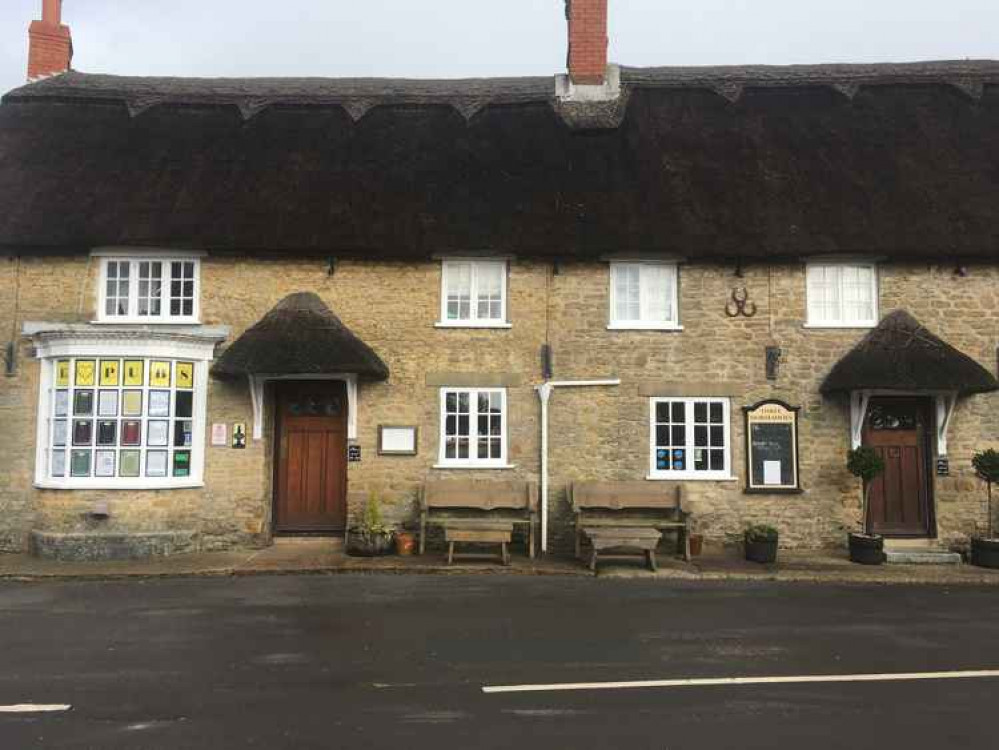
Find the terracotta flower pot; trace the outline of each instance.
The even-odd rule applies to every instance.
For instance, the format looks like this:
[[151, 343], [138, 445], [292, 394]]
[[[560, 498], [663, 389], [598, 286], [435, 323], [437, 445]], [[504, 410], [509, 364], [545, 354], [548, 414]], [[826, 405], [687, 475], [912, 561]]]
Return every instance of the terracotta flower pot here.
[[416, 537], [415, 533], [407, 531], [401, 531], [395, 533], [396, 552], [402, 556], [410, 556], [414, 554], [416, 542]]
[[689, 539], [691, 556], [698, 556], [702, 553], [703, 545], [703, 535], [699, 534], [692, 534]]

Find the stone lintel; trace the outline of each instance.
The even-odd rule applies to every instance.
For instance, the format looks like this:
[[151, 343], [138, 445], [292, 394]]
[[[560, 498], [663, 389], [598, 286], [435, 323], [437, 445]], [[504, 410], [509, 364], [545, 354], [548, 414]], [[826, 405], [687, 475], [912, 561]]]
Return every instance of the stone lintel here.
[[656, 397], [736, 397], [742, 395], [746, 389], [745, 384], [733, 382], [717, 381], [640, 381], [638, 388], [639, 396]]
[[464, 372], [443, 371], [441, 372], [428, 372], [426, 376], [426, 385], [437, 387], [520, 387], [523, 382], [523, 377], [516, 373], [486, 373]]

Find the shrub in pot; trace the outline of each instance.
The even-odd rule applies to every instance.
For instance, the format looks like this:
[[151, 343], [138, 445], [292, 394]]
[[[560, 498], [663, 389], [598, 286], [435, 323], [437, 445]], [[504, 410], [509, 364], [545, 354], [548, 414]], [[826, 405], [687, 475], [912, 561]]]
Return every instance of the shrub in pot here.
[[379, 497], [375, 493], [371, 493], [366, 502], [360, 521], [348, 529], [347, 551], [349, 555], [370, 557], [388, 554], [393, 548], [393, 534], [383, 523]]
[[745, 532], [745, 555], [747, 560], [760, 563], [772, 563], [776, 561], [779, 534], [775, 527], [763, 524], [749, 526]]
[[999, 452], [989, 449], [975, 454], [972, 459], [972, 464], [978, 477], [987, 483], [988, 502], [987, 537], [973, 537], [971, 541], [971, 557], [972, 563], [980, 567], [999, 568], [999, 540], [994, 535], [994, 528], [991, 486], [993, 482], [999, 481]]
[[883, 537], [869, 532], [869, 498], [872, 481], [884, 470], [884, 461], [870, 446], [862, 446], [847, 452], [847, 468], [850, 473], [862, 480], [863, 493], [862, 498], [861, 532], [849, 534], [849, 553], [851, 561], [863, 564], [876, 565], [884, 563]]

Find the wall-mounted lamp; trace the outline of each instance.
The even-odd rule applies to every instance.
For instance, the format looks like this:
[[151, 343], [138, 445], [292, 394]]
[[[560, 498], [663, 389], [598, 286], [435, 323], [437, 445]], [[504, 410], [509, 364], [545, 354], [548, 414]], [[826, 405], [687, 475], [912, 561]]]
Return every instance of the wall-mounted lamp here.
[[561, 263], [558, 259], [552, 261], [552, 276], [559, 276], [561, 273]]
[[782, 350], [776, 346], [767, 346], [765, 355], [766, 361], [766, 376], [768, 380], [776, 380], [779, 373], [779, 367], [782, 354]]
[[734, 274], [737, 278], [744, 278], [744, 273], [741, 258], [736, 258], [736, 264]]
[[541, 358], [542, 376], [545, 381], [550, 380], [553, 375], [553, 371], [552, 350], [551, 345], [546, 343], [541, 346]]
[[336, 271], [336, 266], [337, 262], [335, 257], [330, 256], [327, 260], [328, 265], [327, 272], [328, 276], [334, 276]]
[[17, 372], [17, 346], [16, 342], [12, 341], [6, 345], [5, 352], [5, 372], [6, 376], [11, 377], [15, 376]]
[[967, 267], [959, 264], [955, 266], [954, 275], [962, 278], [968, 276], [968, 271]]

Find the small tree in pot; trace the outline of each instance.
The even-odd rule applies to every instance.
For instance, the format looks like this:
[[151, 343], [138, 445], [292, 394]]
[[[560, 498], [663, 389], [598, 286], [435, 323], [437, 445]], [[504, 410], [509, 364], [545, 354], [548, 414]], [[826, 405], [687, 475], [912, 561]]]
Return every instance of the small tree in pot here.
[[999, 482], [999, 452], [989, 449], [975, 454], [972, 459], [972, 464], [978, 477], [987, 483], [988, 503], [987, 537], [972, 537], [971, 557], [973, 564], [983, 567], [992, 568], [999, 568], [999, 540], [994, 537], [994, 528], [991, 486], [993, 482]]
[[884, 470], [884, 461], [870, 446], [861, 446], [847, 453], [847, 468], [850, 473], [861, 479], [863, 484], [861, 526], [861, 533], [850, 533], [849, 538], [849, 552], [851, 560], [858, 563], [876, 565], [884, 562], [883, 537], [869, 532], [869, 499], [872, 481]]
[[371, 557], [388, 554], [392, 550], [393, 536], [392, 531], [385, 526], [382, 519], [381, 504], [378, 495], [372, 492], [367, 499], [360, 522], [350, 527], [348, 535], [347, 551], [350, 555]]

